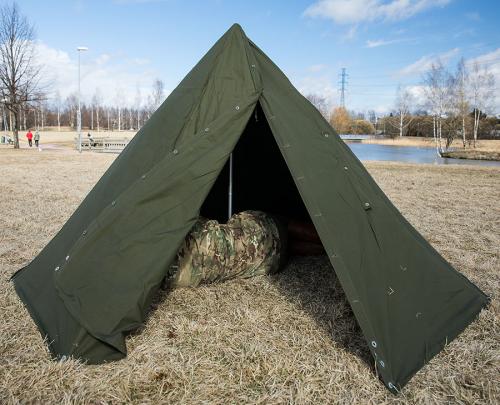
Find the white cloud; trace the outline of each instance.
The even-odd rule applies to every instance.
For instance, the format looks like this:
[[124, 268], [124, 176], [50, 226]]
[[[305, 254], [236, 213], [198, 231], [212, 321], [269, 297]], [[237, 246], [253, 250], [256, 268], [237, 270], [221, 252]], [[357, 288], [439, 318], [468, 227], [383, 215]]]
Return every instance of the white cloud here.
[[358, 29], [357, 25], [352, 25], [349, 30], [343, 35], [342, 39], [345, 41], [349, 41], [355, 38], [355, 37], [357, 33], [357, 29]]
[[315, 73], [319, 72], [327, 68], [327, 65], [323, 64], [314, 64], [316, 65], [312, 65], [307, 68], [308, 71]]
[[[470, 68], [472, 67], [474, 63], [487, 67], [488, 71], [493, 74], [495, 81], [495, 87], [498, 88], [500, 87], [500, 47], [495, 50], [468, 60], [466, 62], [467, 67]], [[494, 92], [495, 98], [493, 104], [493, 108], [495, 113], [500, 113], [500, 97], [497, 97], [497, 91]]]
[[[123, 94], [124, 104], [132, 104], [139, 85], [143, 98], [150, 92], [153, 80], [160, 75], [149, 66], [149, 60], [140, 58], [128, 58], [124, 55], [117, 55], [103, 54], [93, 57], [90, 51], [81, 54], [81, 92], [83, 101], [90, 101], [97, 87], [102, 94], [104, 103], [115, 104], [118, 91]], [[41, 42], [37, 42], [36, 47], [38, 60], [43, 67], [43, 78], [50, 83], [51, 97], [58, 91], [63, 99], [78, 90], [78, 63], [77, 54], [70, 56], [67, 52], [52, 48]]]
[[431, 67], [433, 63], [435, 63], [439, 60], [445, 64], [453, 57], [457, 55], [459, 51], [459, 48], [455, 48], [445, 52], [437, 55], [433, 54], [424, 56], [419, 59], [415, 62], [399, 70], [396, 74], [398, 76], [410, 76], [419, 75], [423, 73]]
[[365, 21], [388, 20], [393, 21], [406, 19], [429, 9], [447, 5], [452, 0], [392, 0], [388, 1], [376, 0], [318, 0], [304, 11], [304, 15], [310, 17], [315, 17], [329, 19], [339, 24], [352, 24]]
[[327, 75], [322, 75], [320, 76], [308, 76], [298, 79], [294, 84], [297, 88], [303, 95], [314, 94], [318, 95], [325, 98], [327, 102], [329, 110], [337, 103], [339, 95], [337, 89], [332, 81], [331, 77]]
[[145, 58], [134, 58], [130, 61], [133, 63], [140, 66], [146, 65], [150, 63], [150, 60]]
[[500, 48], [497, 48], [496, 50], [489, 52], [471, 59], [467, 60], [467, 64], [472, 64], [476, 62], [481, 65], [488, 65], [490, 70], [500, 70]]
[[377, 47], [389, 45], [395, 42], [399, 42], [395, 40], [367, 40], [366, 43], [366, 47], [369, 48], [375, 48]]
[[416, 38], [399, 38], [395, 39], [387, 40], [382, 39], [378, 40], [367, 40], [365, 46], [368, 48], [374, 48], [382, 46], [385, 46], [398, 43], [413, 42], [417, 40]]
[[418, 109], [418, 106], [424, 106], [426, 102], [426, 98], [425, 89], [423, 85], [413, 85], [411, 86], [406, 86], [405, 89], [410, 93], [413, 98], [414, 102], [415, 102], [413, 107]]
[[469, 13], [465, 13], [466, 18], [467, 18], [472, 21], [476, 21], [476, 22], [481, 20], [480, 14], [477, 12], [467, 12]]
[[113, 2], [116, 4], [120, 5], [125, 4], [139, 4], [152, 3], [165, 2], [170, 0], [114, 0]]

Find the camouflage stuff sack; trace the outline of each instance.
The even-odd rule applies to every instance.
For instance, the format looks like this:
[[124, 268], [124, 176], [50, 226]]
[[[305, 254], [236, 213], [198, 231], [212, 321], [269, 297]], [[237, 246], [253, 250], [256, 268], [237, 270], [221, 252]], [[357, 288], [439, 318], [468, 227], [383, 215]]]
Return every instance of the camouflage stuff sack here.
[[236, 278], [246, 278], [258, 275], [272, 273], [278, 271], [284, 245], [280, 232], [279, 225], [272, 216], [259, 211], [244, 211], [232, 216], [226, 224], [220, 224], [216, 221], [200, 218], [185, 239], [178, 252], [177, 258], [171, 269], [175, 272], [171, 286], [176, 287], [193, 287], [206, 283], [218, 282]]

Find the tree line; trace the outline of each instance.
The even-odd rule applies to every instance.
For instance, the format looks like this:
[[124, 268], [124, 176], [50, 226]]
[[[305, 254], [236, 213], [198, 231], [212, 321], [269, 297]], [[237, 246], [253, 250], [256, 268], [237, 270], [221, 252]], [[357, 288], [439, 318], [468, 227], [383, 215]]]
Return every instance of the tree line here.
[[357, 113], [338, 106], [329, 112], [327, 99], [314, 93], [305, 97], [311, 102], [339, 133], [366, 134], [383, 134], [393, 136], [433, 136], [437, 151], [440, 155], [455, 139], [459, 138], [463, 147], [475, 147], [479, 137], [488, 138], [500, 131], [500, 121], [494, 116], [487, 116], [494, 111], [495, 91], [495, 80], [486, 63], [482, 64], [476, 61], [471, 63], [462, 58], [452, 72], [439, 60], [433, 63], [424, 73], [418, 86], [406, 87], [398, 86], [393, 110], [380, 118], [373, 110], [363, 113]]
[[420, 88], [423, 93], [423, 102], [417, 103], [414, 96], [408, 88], [398, 87], [395, 105], [393, 113], [386, 118], [387, 124], [397, 128], [400, 136], [408, 134], [412, 122], [417, 120], [419, 125], [425, 124], [426, 120], [417, 117], [424, 115], [431, 117], [432, 121], [432, 136], [434, 137], [438, 154], [442, 153], [456, 138], [460, 138], [463, 148], [470, 146], [475, 147], [483, 125], [491, 130], [492, 125], [497, 119], [493, 117], [488, 118], [488, 114], [493, 112], [495, 97], [495, 79], [487, 64], [480, 64], [477, 60], [471, 63], [461, 58], [454, 71], [450, 71], [439, 60], [431, 65], [422, 77]]
[[[164, 85], [160, 79], [155, 79], [152, 85], [151, 93], [143, 98], [139, 89], [131, 106], [122, 102], [123, 98], [122, 92], [118, 90], [116, 96], [116, 101], [112, 105], [104, 103], [101, 91], [97, 88], [89, 103], [81, 102], [81, 117], [82, 129], [97, 131], [139, 130], [165, 98]], [[76, 92], [62, 99], [58, 90], [52, 99], [42, 98], [36, 102], [24, 103], [20, 105], [19, 112], [17, 117], [19, 130], [25, 130], [29, 128], [34, 128], [43, 130], [47, 127], [55, 127], [59, 130], [64, 129], [75, 129], [77, 125], [78, 99]], [[1, 105], [0, 128], [7, 131], [15, 128], [16, 119], [13, 113], [5, 105]]]

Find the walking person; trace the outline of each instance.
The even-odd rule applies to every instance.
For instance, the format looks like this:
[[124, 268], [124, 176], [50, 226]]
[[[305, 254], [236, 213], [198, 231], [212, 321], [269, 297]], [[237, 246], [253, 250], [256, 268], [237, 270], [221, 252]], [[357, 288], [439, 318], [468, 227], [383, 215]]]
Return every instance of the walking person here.
[[29, 129], [26, 135], [26, 136], [28, 140], [29, 146], [32, 147], [33, 134], [32, 133], [30, 129]]
[[37, 129], [34, 136], [35, 146], [38, 148], [39, 147], [40, 135], [38, 130]]

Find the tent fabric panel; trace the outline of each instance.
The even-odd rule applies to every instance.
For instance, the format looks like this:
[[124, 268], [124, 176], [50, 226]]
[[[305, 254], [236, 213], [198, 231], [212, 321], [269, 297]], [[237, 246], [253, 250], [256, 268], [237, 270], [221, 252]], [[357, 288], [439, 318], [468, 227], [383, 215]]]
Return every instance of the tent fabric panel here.
[[[47, 338], [51, 351], [60, 355], [71, 355], [75, 349], [74, 345], [85, 346], [74, 339], [81, 337], [81, 330], [87, 329], [78, 324], [68, 311], [54, 288], [53, 281], [54, 269], [65, 263], [65, 258], [74, 245], [98, 223], [94, 219], [145, 173], [151, 170], [175, 149], [176, 143], [187, 143], [190, 137], [186, 134], [193, 128], [186, 128], [186, 121], [197, 112], [195, 107], [211, 78], [210, 73], [216, 68], [219, 61], [225, 61], [217, 68], [228, 71], [226, 76], [231, 77], [232, 69], [240, 65], [248, 69], [246, 60], [242, 65], [237, 55], [241, 52], [241, 32], [234, 28], [225, 34], [208, 52], [169, 96], [117, 158], [58, 233], [32, 262], [12, 277], [17, 291], [38, 325], [43, 336]], [[250, 80], [241, 81], [239, 76], [232, 75], [234, 93], [227, 93], [225, 98], [219, 102], [228, 106], [236, 100], [244, 100], [250, 96], [254, 89]], [[203, 128], [212, 121], [217, 119], [221, 112], [217, 110], [197, 121]], [[119, 350], [125, 352], [123, 340], [108, 337]], [[220, 57], [228, 53], [232, 56]], [[208, 104], [205, 99], [205, 110]], [[95, 338], [88, 336], [89, 341]], [[212, 120], [205, 123], [204, 119]]]
[[471, 314], [477, 314], [487, 302], [487, 298], [480, 290], [452, 268], [401, 215], [376, 184], [361, 163], [317, 111], [306, 114], [311, 104], [291, 86], [281, 71], [264, 56], [258, 48], [254, 47], [263, 79], [263, 108], [306, 205], [342, 284], [376, 361], [378, 371], [385, 383], [392, 389], [403, 386], [415, 370], [420, 368], [447, 339], [469, 323]]
[[195, 141], [167, 157], [142, 179], [138, 181], [102, 212], [91, 225], [86, 236], [79, 239], [68, 253], [69, 260], [61, 262], [61, 268], [55, 275], [55, 284], [68, 309], [77, 320], [96, 337], [111, 344], [116, 335], [120, 335], [136, 328], [142, 323], [151, 300], [151, 295], [156, 292], [183, 239], [197, 219], [200, 207], [227, 159], [255, 106], [258, 95], [254, 95], [241, 103], [238, 110], [233, 109], [210, 124], [211, 128], [209, 134], [204, 133]]

